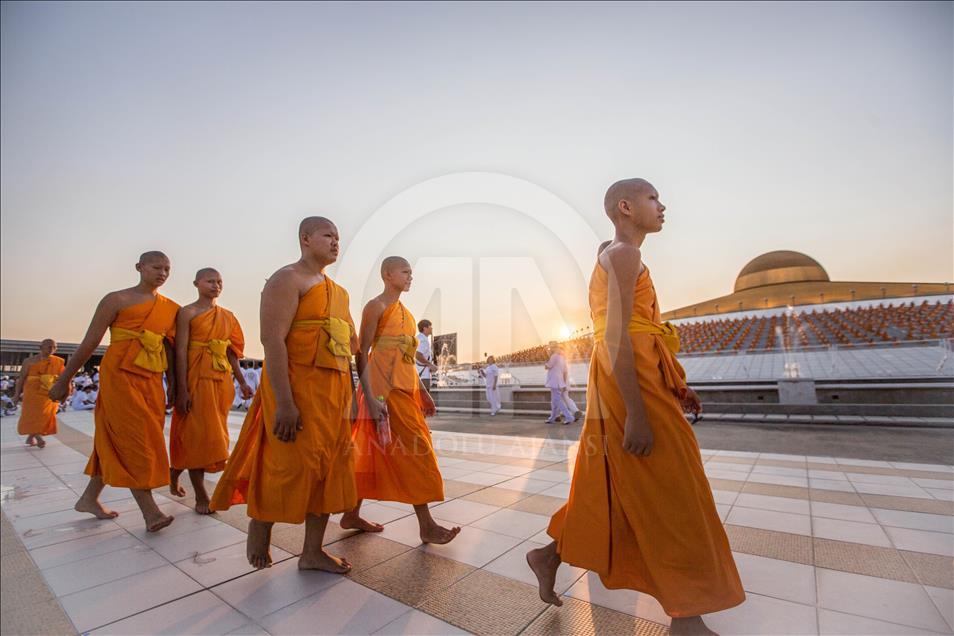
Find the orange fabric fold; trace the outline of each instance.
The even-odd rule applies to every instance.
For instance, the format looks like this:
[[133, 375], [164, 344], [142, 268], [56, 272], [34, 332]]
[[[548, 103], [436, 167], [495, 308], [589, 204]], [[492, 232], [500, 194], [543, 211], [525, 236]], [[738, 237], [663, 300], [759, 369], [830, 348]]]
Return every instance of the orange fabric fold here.
[[[291, 330], [285, 340], [288, 351], [288, 373], [294, 402], [300, 413], [302, 428], [293, 442], [280, 442], [274, 434], [276, 401], [269, 377], [268, 361], [264, 363], [261, 384], [247, 414], [239, 437], [211, 499], [212, 510], [225, 510], [236, 504], [247, 503], [248, 516], [261, 521], [302, 524], [307, 514], [337, 513], [352, 509], [357, 504], [350, 425], [352, 385], [348, 360], [326, 360], [323, 366], [316, 366], [316, 348], [321, 342], [327, 352], [327, 334], [318, 330]], [[348, 293], [327, 277], [325, 281], [314, 286], [300, 299], [294, 320], [317, 320], [332, 315], [353, 324], [348, 308]]]
[[[95, 424], [94, 447], [85, 471], [90, 476], [100, 475], [107, 485], [135, 489], [151, 489], [169, 484], [169, 465], [164, 434], [166, 397], [160, 372], [151, 372], [132, 363], [142, 346], [138, 340], [125, 340], [120, 342], [111, 342], [100, 365], [100, 388], [94, 412]], [[155, 299], [124, 308], [118, 314], [111, 326], [137, 331], [148, 330], [172, 339], [175, 333], [175, 319], [179, 305], [158, 294]]]
[[[177, 409], [173, 413], [170, 436], [170, 465], [178, 469], [203, 469], [207, 472], [219, 472], [223, 470], [229, 453], [228, 413], [235, 396], [231, 370], [221, 371], [214, 368], [212, 354], [207, 346], [189, 346], [187, 381], [191, 402], [191, 410], [185, 415]], [[211, 340], [230, 340], [229, 349], [240, 359], [244, 354], [244, 335], [238, 321], [232, 313], [226, 309], [217, 306], [191, 319], [189, 341], [205, 343]]]
[[59, 376], [65, 368], [65, 360], [59, 356], [51, 355], [46, 360], [35, 363], [30, 368], [27, 376], [23, 381], [21, 414], [17, 426], [18, 433], [22, 435], [52, 435], [57, 433], [57, 422], [56, 415], [60, 404], [49, 399], [49, 387], [45, 386], [41, 376]]
[[[363, 390], [358, 391], [358, 414], [352, 432], [355, 448], [355, 476], [359, 498], [401, 502], [415, 505], [444, 500], [443, 480], [438, 467], [430, 432], [422, 412], [420, 386], [415, 364], [406, 360], [402, 348], [393, 346], [381, 347], [372, 346], [366, 371], [374, 394], [371, 398], [386, 397], [392, 440], [384, 447], [378, 439], [376, 425], [370, 415]], [[389, 306], [380, 317], [375, 334], [375, 343], [382, 337], [416, 336], [416, 322], [410, 312], [398, 301]]]
[[[655, 438], [650, 457], [636, 457], [622, 449], [626, 409], [604, 341], [594, 343], [587, 390], [587, 411], [568, 502], [552, 516], [547, 533], [556, 540], [562, 561], [597, 572], [606, 588], [636, 590], [654, 596], [672, 618], [706, 614], [739, 605], [745, 597], [729, 545], [712, 496], [695, 436], [684, 416], [676, 394], [680, 393], [680, 374], [662, 350], [670, 353], [659, 337], [646, 333], [630, 333], [641, 395]], [[647, 269], [636, 282], [633, 312], [656, 323], [661, 322], [655, 291]], [[590, 280], [589, 299], [594, 324], [606, 317], [608, 275], [598, 263]]]

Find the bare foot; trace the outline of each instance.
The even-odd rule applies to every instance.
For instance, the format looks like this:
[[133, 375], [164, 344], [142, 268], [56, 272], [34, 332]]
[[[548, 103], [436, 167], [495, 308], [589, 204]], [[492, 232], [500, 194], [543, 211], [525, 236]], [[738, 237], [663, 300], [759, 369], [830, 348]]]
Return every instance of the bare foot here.
[[92, 514], [99, 519], [110, 519], [118, 517], [119, 513], [105, 508], [97, 499], [89, 499], [85, 497], [81, 497], [74, 506], [74, 510]]
[[169, 487], [171, 494], [179, 497], [183, 497], [187, 494], [185, 489], [179, 485], [179, 477], [183, 471], [180, 469], [171, 468], [170, 471], [170, 487]]
[[707, 627], [700, 616], [691, 617], [675, 618], [672, 619], [669, 633], [673, 636], [718, 636], [718, 634]]
[[35, 436], [29, 435], [25, 441], [25, 445], [30, 446], [35, 446], [36, 444], [35, 439], [34, 441], [34, 437]]
[[36, 436], [36, 445], [38, 448], [43, 449], [46, 445], [46, 443], [44, 439], [40, 436]]
[[558, 607], [562, 606], [562, 601], [554, 591], [555, 578], [560, 562], [559, 557], [546, 548], [538, 548], [527, 553], [526, 558], [528, 565], [537, 577], [539, 589], [539, 595], [542, 601]]
[[158, 516], [146, 518], [146, 528], [148, 533], [155, 533], [170, 525], [174, 521], [174, 516], [170, 515], [165, 515], [160, 512]]
[[342, 517], [339, 524], [342, 529], [356, 529], [365, 532], [379, 532], [383, 531], [383, 525], [376, 523], [367, 521], [356, 514], [349, 512], [345, 512]]
[[448, 529], [436, 524], [421, 528], [420, 536], [422, 543], [439, 544], [444, 544], [448, 543], [455, 538], [460, 531], [460, 527], [455, 527]]
[[299, 559], [298, 566], [299, 570], [319, 570], [342, 574], [349, 572], [352, 568], [352, 564], [346, 559], [342, 557], [335, 557], [322, 550], [316, 557], [307, 557], [303, 554]]
[[270, 539], [272, 524], [260, 521], [254, 519], [250, 519], [248, 528], [247, 549], [247, 557], [250, 564], [257, 569], [261, 569], [271, 567], [272, 563], [272, 559], [270, 553]]
[[210, 508], [210, 503], [207, 499], [201, 501], [197, 500], [195, 506], [195, 510], [198, 514], [202, 515], [215, 514]]

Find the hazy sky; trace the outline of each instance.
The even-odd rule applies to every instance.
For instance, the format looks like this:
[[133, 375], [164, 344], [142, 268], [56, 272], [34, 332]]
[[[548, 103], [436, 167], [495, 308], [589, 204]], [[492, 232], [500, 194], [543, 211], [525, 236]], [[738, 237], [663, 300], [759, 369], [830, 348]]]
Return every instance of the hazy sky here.
[[[834, 280], [954, 281], [952, 3], [403, 4], [99, 4], [3, 3], [0, 138], [1, 337], [79, 341], [102, 293], [135, 283], [135, 257], [145, 249], [162, 249], [172, 257], [173, 274], [163, 293], [184, 304], [193, 300], [193, 271], [211, 264], [225, 275], [223, 302], [245, 326], [249, 355], [258, 355], [258, 297], [266, 276], [298, 255], [295, 228], [302, 215], [320, 213], [337, 221], [354, 281], [389, 253], [401, 253], [415, 263], [417, 278], [408, 306], [415, 315], [434, 317], [437, 333], [459, 331], [463, 358], [535, 344], [588, 324], [585, 287], [598, 241], [611, 235], [601, 208], [606, 185], [619, 178], [641, 175], [655, 183], [668, 207], [666, 229], [643, 246], [664, 310], [728, 293], [745, 262], [766, 251], [792, 248], [820, 260]], [[372, 273], [351, 289], [354, 315], [377, 286]], [[395, 196], [418, 216], [395, 218]], [[465, 190], [456, 173], [480, 173]], [[347, 254], [349, 244], [370, 246]]]

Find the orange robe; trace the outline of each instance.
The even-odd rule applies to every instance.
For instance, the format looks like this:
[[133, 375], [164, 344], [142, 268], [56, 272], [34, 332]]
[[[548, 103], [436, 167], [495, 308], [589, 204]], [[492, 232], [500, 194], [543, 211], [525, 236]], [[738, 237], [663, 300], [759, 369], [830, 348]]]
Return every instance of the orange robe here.
[[420, 386], [414, 358], [417, 346], [415, 318], [399, 300], [386, 308], [379, 320], [366, 372], [375, 398], [384, 395], [387, 405], [392, 439], [385, 448], [380, 444], [375, 423], [371, 417], [365, 402], [366, 398], [362, 389], [358, 390], [358, 416], [353, 428], [356, 478], [359, 499], [371, 499], [402, 502], [415, 505], [444, 500], [443, 483], [429, 431], [422, 412]]
[[587, 410], [568, 502], [552, 516], [547, 533], [556, 540], [562, 561], [597, 572], [606, 588], [628, 588], [654, 596], [671, 617], [695, 616], [730, 608], [744, 601], [745, 596], [724, 530], [717, 512], [694, 433], [685, 418], [677, 396], [685, 394], [684, 372], [665, 342], [675, 335], [642, 333], [632, 321], [661, 323], [655, 290], [647, 269], [637, 278], [630, 329], [639, 387], [655, 442], [649, 457], [637, 457], [622, 449], [626, 407], [614, 377], [606, 343], [601, 338], [598, 325], [606, 323], [608, 273], [597, 263], [589, 287], [589, 301], [597, 337], [591, 359], [587, 395]]
[[52, 355], [45, 360], [37, 362], [30, 367], [24, 382], [22, 393], [22, 409], [17, 428], [19, 435], [52, 435], [57, 433], [57, 422], [56, 415], [60, 404], [49, 399], [48, 393], [53, 383], [65, 368], [64, 358]]
[[194, 317], [190, 322], [187, 381], [191, 402], [191, 411], [183, 415], [177, 408], [173, 413], [170, 436], [170, 465], [178, 469], [202, 469], [207, 472], [221, 472], [229, 455], [229, 434], [227, 424], [228, 414], [235, 395], [231, 366], [225, 354], [219, 355], [213, 353], [213, 348], [219, 345], [241, 358], [244, 351], [244, 337], [240, 324], [230, 311], [217, 306]]
[[[94, 448], [85, 470], [86, 475], [101, 476], [106, 485], [141, 490], [152, 489], [169, 484], [169, 466], [164, 435], [166, 394], [163, 388], [162, 372], [150, 370], [137, 363], [138, 357], [146, 352], [138, 339], [122, 339], [112, 332], [111, 341], [100, 365], [100, 388], [94, 412], [95, 425]], [[147, 331], [167, 339], [174, 338], [176, 316], [179, 306], [169, 299], [157, 294], [155, 299], [124, 308], [118, 314], [110, 327], [139, 333]]]
[[[281, 442], [274, 434], [276, 399], [270, 382], [267, 359], [263, 366], [262, 381], [247, 414], [238, 440], [210, 502], [212, 510], [225, 510], [235, 504], [248, 503], [247, 514], [257, 520], [269, 522], [302, 523], [307, 514], [337, 513], [352, 509], [357, 503], [354, 481], [354, 464], [350, 434], [352, 383], [350, 359], [357, 347], [348, 293], [327, 277], [300, 298], [294, 321], [286, 339], [289, 378], [294, 402], [300, 413], [302, 427], [293, 442]], [[348, 343], [336, 355], [327, 329], [314, 323], [329, 318], [344, 321], [349, 325]]]

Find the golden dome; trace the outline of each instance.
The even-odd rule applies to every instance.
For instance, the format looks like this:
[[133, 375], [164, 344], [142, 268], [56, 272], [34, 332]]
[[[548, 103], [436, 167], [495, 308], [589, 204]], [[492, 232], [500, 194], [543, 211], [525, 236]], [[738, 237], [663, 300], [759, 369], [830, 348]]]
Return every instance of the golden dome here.
[[812, 258], [799, 252], [782, 250], [770, 252], [759, 256], [748, 263], [740, 272], [735, 283], [734, 292], [770, 285], [785, 283], [808, 282], [829, 282], [830, 278], [822, 266]]

